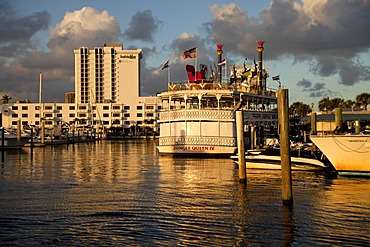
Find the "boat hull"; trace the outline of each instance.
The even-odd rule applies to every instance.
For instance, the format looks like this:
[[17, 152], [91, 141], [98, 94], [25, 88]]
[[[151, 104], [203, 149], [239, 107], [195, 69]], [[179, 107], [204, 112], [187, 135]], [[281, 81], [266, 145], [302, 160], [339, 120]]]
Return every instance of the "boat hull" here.
[[160, 154], [182, 155], [187, 155], [208, 156], [229, 156], [233, 154], [235, 154], [237, 148], [235, 147], [219, 146], [214, 145], [210, 146], [204, 145], [169, 145], [165, 146], [157, 146], [157, 148]]
[[311, 140], [323, 153], [326, 156], [338, 173], [339, 175], [346, 176], [370, 176], [370, 135], [333, 135], [329, 136], [311, 136]]
[[[19, 141], [17, 138], [18, 137], [9, 137], [5, 136], [4, 141], [4, 148], [7, 149], [21, 149], [30, 139], [30, 137], [22, 136]], [[0, 150], [2, 147], [2, 139], [0, 136]]]
[[[261, 155], [246, 155], [245, 157], [246, 165], [247, 169], [255, 169], [276, 170], [281, 170], [281, 156], [265, 155]], [[324, 164], [320, 161], [315, 159], [298, 157], [291, 157], [291, 170], [296, 171], [322, 171], [326, 168]], [[236, 161], [238, 160], [238, 156], [231, 156], [232, 159]]]

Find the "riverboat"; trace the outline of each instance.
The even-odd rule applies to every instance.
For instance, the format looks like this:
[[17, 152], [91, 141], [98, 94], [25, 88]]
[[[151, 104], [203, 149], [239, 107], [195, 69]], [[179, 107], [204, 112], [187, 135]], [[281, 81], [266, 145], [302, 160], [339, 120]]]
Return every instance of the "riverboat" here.
[[359, 134], [337, 134], [320, 136], [316, 135], [311, 135], [310, 138], [313, 144], [314, 144], [318, 147], [331, 163], [340, 176], [370, 176], [370, 134]]
[[244, 126], [258, 126], [258, 128], [270, 129], [277, 126], [277, 99], [275, 90], [267, 88], [266, 83], [268, 76], [268, 71], [262, 67], [262, 54], [264, 41], [258, 41], [258, 66], [254, 61], [254, 66], [248, 67], [244, 62], [243, 66], [231, 66], [229, 78], [222, 82], [222, 67], [226, 67], [225, 72], [229, 71], [222, 56], [223, 52], [221, 43], [217, 45], [218, 65], [216, 78], [211, 67], [211, 75], [207, 76], [207, 67], [202, 65], [198, 72], [193, 65], [185, 65], [189, 80], [177, 82], [168, 81], [168, 91], [157, 94], [162, 106], [158, 119], [159, 135], [157, 148], [160, 154], [185, 155], [205, 155], [228, 156], [235, 154], [237, 149], [236, 126], [236, 110], [243, 110]]

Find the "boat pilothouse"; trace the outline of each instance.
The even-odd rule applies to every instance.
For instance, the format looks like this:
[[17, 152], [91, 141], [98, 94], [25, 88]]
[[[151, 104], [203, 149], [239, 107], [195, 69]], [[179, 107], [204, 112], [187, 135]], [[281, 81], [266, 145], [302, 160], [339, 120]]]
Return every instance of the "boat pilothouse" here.
[[237, 148], [235, 110], [243, 110], [245, 126], [250, 126], [268, 128], [277, 124], [277, 100], [275, 91], [267, 89], [266, 85], [267, 71], [262, 68], [262, 59], [263, 41], [258, 46], [260, 64], [253, 67], [242, 66], [230, 68], [231, 79], [226, 82], [221, 81], [222, 76], [220, 63], [222, 63], [222, 45], [217, 45], [217, 51], [219, 64], [216, 79], [213, 73], [207, 79], [204, 67], [197, 71], [191, 65], [187, 65], [188, 80], [179, 82], [168, 82], [168, 92], [157, 94], [162, 104], [162, 108], [159, 114], [158, 124], [160, 136], [157, 148], [160, 154], [201, 155], [220, 155], [229, 156], [235, 153]]

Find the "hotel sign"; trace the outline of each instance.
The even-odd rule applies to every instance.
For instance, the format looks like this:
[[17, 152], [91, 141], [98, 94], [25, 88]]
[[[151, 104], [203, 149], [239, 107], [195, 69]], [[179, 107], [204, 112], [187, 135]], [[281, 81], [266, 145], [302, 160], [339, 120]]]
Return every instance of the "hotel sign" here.
[[131, 54], [132, 55], [120, 55], [120, 58], [125, 58], [132, 59], [136, 59], [136, 56]]

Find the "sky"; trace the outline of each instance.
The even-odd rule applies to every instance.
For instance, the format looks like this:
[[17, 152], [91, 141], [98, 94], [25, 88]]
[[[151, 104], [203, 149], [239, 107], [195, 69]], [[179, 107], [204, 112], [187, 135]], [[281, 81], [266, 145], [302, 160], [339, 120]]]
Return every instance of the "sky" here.
[[101, 47], [106, 43], [122, 43], [125, 49], [143, 49], [143, 55], [141, 63], [141, 86], [142, 96], [150, 96], [167, 89], [167, 72], [160, 67], [169, 59], [171, 80], [183, 80], [187, 78], [185, 64], [195, 64], [191, 59], [182, 59], [181, 52], [196, 46], [198, 50], [197, 64], [213, 64], [217, 61], [216, 44], [224, 44], [223, 51], [229, 65], [241, 65], [244, 61], [253, 66], [253, 60], [258, 57], [256, 40], [265, 40], [263, 56], [264, 66], [269, 72], [268, 87], [277, 89], [277, 82], [272, 80], [272, 76], [279, 75], [282, 86], [289, 90], [289, 104], [300, 102], [317, 107], [319, 101], [324, 97], [356, 100], [356, 96], [365, 92], [370, 93], [370, 0], [276, 0], [210, 1], [190, 0], [186, 1], [166, 0], [109, 0], [105, 1], [95, 0], [14, 0], [0, 0], [0, 96], [9, 95], [13, 101], [28, 99], [32, 102], [39, 102], [39, 73], [43, 73], [43, 102], [64, 102], [64, 92], [74, 91], [74, 50], [86, 45], [90, 49]]

